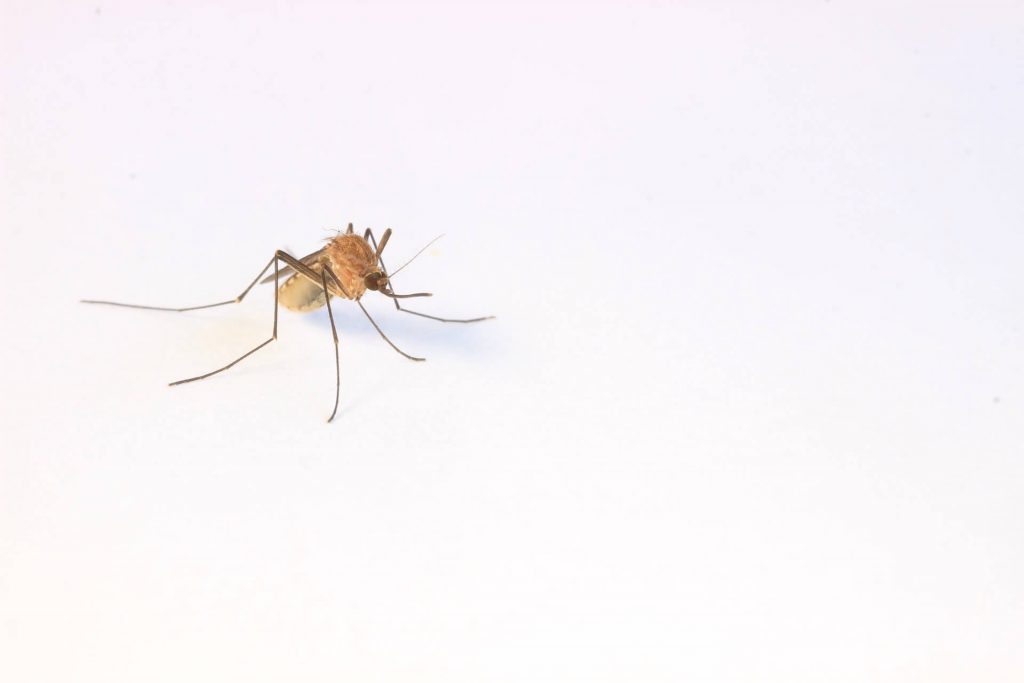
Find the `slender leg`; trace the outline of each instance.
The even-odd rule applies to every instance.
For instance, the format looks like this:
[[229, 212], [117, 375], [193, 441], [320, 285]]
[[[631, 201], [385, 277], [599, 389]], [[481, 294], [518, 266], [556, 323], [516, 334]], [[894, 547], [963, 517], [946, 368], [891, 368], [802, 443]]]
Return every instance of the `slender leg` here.
[[[372, 244], [376, 253], [378, 247], [377, 242], [373, 234], [372, 229], [367, 228], [366, 235], [368, 237]], [[378, 255], [378, 261], [385, 276], [387, 276], [387, 270], [385, 265], [383, 262], [382, 257]], [[402, 310], [397, 300], [393, 300], [397, 310]]]
[[[204, 379], [228, 369], [267, 345], [277, 339], [278, 317], [278, 305], [279, 293], [278, 282], [280, 270], [279, 269], [279, 263], [280, 255], [284, 252], [278, 251], [272, 259], [256, 279], [253, 284], [255, 284], [272, 263], [274, 267], [275, 279], [274, 314], [272, 337], [225, 366], [211, 372], [198, 376], [173, 382], [168, 386], [174, 386], [199, 380]], [[238, 297], [239, 302], [246, 295], [253, 285], [251, 285]]]
[[275, 265], [275, 274], [277, 269], [276, 262], [278, 257], [275, 255], [260, 272], [244, 291], [234, 299], [212, 304], [180, 308], [139, 305], [116, 302], [101, 300], [81, 300], [81, 303], [107, 305], [140, 309], [181, 312], [211, 308], [241, 302], [257, 283], [271, 265]]
[[[397, 352], [405, 357], [415, 361], [425, 361], [425, 358], [411, 356], [400, 349], [390, 340], [373, 319], [363, 305], [358, 299], [354, 300], [383, 339]], [[326, 263], [323, 267], [324, 272], [328, 275], [345, 295], [347, 299], [350, 298], [341, 282]]]
[[401, 307], [396, 299], [393, 299], [399, 311], [434, 320], [447, 323], [470, 323], [493, 319], [497, 316], [487, 316], [468, 319], [451, 319], [443, 318], [415, 311]]
[[[418, 316], [443, 322], [466, 323], [477, 322], [495, 318], [495, 316], [487, 316], [468, 319], [448, 319], [430, 315], [404, 308], [400, 304], [397, 298], [392, 297], [395, 307], [400, 311]], [[367, 234], [376, 251], [377, 249], [377, 243], [371, 229], [367, 228]], [[378, 254], [378, 260], [385, 276], [387, 276], [387, 269], [382, 259]]]
[[[375, 239], [374, 241], [375, 251], [375, 257], [379, 260], [382, 252], [386, 246], [392, 233], [391, 229], [387, 227], [378, 245]], [[372, 237], [372, 230], [368, 228], [367, 231]]]
[[337, 412], [340, 394], [340, 364], [338, 347], [339, 342], [332, 310], [326, 272], [321, 270], [322, 285], [325, 295], [327, 309], [329, 314], [335, 351], [336, 369], [336, 393], [333, 411], [327, 421], [331, 422], [334, 418]]

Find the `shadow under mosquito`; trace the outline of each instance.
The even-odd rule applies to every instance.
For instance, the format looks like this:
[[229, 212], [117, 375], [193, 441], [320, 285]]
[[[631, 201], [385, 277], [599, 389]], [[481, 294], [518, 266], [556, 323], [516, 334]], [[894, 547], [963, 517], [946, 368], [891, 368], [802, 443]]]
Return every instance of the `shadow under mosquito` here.
[[[482, 334], [495, 325], [497, 320], [487, 320], [471, 323], [451, 323], [441, 322], [405, 313], [389, 305], [372, 307], [367, 305], [370, 314], [388, 337], [402, 350], [413, 355], [424, 355], [431, 350], [452, 352], [462, 356], [488, 356], [493, 348], [488, 342], [489, 335]], [[350, 302], [334, 299], [332, 303], [337, 332], [343, 344], [345, 336], [368, 340], [377, 339], [383, 347], [387, 345], [360, 310]], [[306, 315], [306, 323], [323, 330], [324, 337], [329, 339], [331, 335], [329, 318], [326, 309], [321, 309]], [[449, 311], [438, 311], [437, 315], [446, 315]], [[432, 314], [436, 311], [422, 311]]]

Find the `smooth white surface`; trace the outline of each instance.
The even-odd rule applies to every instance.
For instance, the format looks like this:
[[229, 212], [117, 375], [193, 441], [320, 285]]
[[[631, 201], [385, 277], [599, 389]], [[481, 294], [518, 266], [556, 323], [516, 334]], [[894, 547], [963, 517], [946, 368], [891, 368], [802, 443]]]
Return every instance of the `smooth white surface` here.
[[[1021, 161], [1024, 150], [1024, 11], [1019, 3], [800, 3], [442, 4], [6, 2], [3, 10], [0, 222], [4, 254], [0, 492], [0, 678], [6, 681], [1010, 681], [1024, 678], [1024, 391]], [[386, 254], [397, 264], [441, 231], [448, 235], [395, 280], [397, 288], [437, 293], [420, 308], [443, 315], [498, 314], [498, 320], [460, 329], [402, 315], [371, 295], [367, 305], [400, 347], [430, 359], [415, 365], [387, 348], [353, 306], [339, 303], [344, 407], [328, 426], [334, 366], [326, 316], [282, 313], [280, 340], [219, 378], [170, 390], [165, 383], [215, 368], [268, 336], [272, 293], [264, 286], [239, 307], [178, 315], [78, 305], [82, 296], [184, 306], [234, 297], [279, 246], [301, 255], [347, 221], [396, 231]]]

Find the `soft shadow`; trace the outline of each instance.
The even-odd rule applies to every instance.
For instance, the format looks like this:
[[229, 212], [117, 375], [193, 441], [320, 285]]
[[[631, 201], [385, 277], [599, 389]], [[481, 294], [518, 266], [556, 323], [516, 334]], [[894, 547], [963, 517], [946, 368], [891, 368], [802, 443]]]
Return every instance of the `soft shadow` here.
[[[500, 321], [495, 319], [471, 323], [447, 323], [419, 317], [396, 309], [387, 299], [380, 305], [364, 301], [367, 310], [388, 337], [402, 350], [413, 355], [426, 356], [430, 350], [443, 350], [448, 353], [456, 352], [461, 356], [492, 357], [498, 346], [491, 341]], [[332, 305], [339, 338], [356, 337], [363, 339], [379, 339], [379, 335], [354, 302], [334, 299]], [[326, 307], [309, 313], [304, 316], [308, 322], [324, 330], [325, 335], [330, 336], [330, 323]], [[434, 310], [422, 306], [416, 310], [433, 315], [468, 315], [463, 313], [444, 310]], [[494, 315], [490, 311], [475, 315]]]

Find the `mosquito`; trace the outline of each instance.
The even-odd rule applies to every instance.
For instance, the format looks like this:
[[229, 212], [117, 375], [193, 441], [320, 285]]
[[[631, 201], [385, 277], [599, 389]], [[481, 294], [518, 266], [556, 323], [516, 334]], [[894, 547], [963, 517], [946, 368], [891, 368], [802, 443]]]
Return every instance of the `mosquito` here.
[[[381, 257], [393, 231], [387, 228], [378, 243], [371, 229], [367, 228], [362, 237], [354, 232], [353, 224], [349, 223], [346, 231], [328, 239], [325, 247], [298, 259], [282, 250], [277, 250], [267, 264], [243, 292], [233, 299], [216, 303], [182, 308], [161, 307], [97, 300], [82, 300], [82, 303], [108, 305], [140, 309], [179, 312], [199, 310], [240, 303], [256, 285], [275, 282], [274, 320], [271, 337], [223, 367], [204, 374], [172, 382], [170, 387], [205, 379], [227, 370], [277, 339], [279, 306], [298, 312], [310, 312], [326, 305], [330, 322], [335, 351], [336, 385], [334, 406], [328, 422], [334, 419], [338, 410], [340, 394], [340, 375], [339, 342], [330, 297], [338, 297], [355, 302], [384, 341], [399, 354], [415, 362], [426, 359], [410, 355], [393, 343], [369, 314], [360, 299], [368, 291], [378, 292], [392, 300], [397, 310], [425, 318], [447, 323], [472, 323], [495, 318], [491, 316], [463, 319], [443, 318], [404, 308], [399, 300], [433, 296], [426, 292], [399, 294], [392, 290], [390, 280], [441, 237], [435, 238], [395, 271], [389, 273]], [[272, 266], [273, 275], [263, 277]]]

